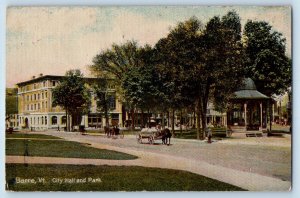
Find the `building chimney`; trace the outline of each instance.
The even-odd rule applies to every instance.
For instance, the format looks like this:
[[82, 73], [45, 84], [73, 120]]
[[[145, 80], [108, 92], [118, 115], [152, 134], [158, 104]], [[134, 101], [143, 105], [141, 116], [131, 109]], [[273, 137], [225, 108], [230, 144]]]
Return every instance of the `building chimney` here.
[[32, 76], [32, 79], [35, 79], [35, 76]]
[[40, 72], [39, 77], [42, 77], [44, 75], [41, 73]]

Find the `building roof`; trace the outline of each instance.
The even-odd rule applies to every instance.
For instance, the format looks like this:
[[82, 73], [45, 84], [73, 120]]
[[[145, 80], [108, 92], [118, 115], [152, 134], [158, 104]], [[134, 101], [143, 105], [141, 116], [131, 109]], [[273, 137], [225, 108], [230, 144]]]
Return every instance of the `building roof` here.
[[243, 84], [243, 85], [238, 91], [234, 92], [234, 95], [232, 99], [270, 99], [269, 97], [263, 94], [258, 91], [257, 90], [254, 81], [250, 78], [245, 78]]
[[17, 83], [16, 85], [21, 86], [28, 85], [26, 84], [31, 84], [36, 82], [40, 82], [41, 81], [50, 79], [53, 80], [60, 80], [64, 77], [63, 76], [47, 75], [43, 75], [45, 76], [41, 76], [34, 78], [31, 79], [23, 82]]
[[251, 78], [245, 78], [241, 88], [238, 90], [257, 90], [256, 86], [254, 82]]
[[[41, 76], [34, 78], [31, 79], [23, 82], [17, 83], [16, 85], [20, 87], [21, 86], [22, 86], [34, 83], [43, 81], [44, 80], [62, 80], [65, 76], [49, 75], [43, 75], [45, 76]], [[89, 82], [99, 80], [98, 78], [88, 78], [84, 77], [84, 81], [85, 80]]]

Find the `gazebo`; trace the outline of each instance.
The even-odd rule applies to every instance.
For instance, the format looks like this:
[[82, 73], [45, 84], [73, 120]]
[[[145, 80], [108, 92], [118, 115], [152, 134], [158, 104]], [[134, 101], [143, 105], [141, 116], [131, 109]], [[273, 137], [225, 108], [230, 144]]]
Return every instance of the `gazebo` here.
[[245, 78], [243, 83], [240, 89], [234, 92], [234, 96], [230, 99], [230, 107], [227, 113], [227, 125], [231, 127], [233, 131], [265, 131], [267, 128], [268, 114], [268, 110], [272, 108], [270, 104], [271, 98], [257, 91], [254, 81], [250, 78]]

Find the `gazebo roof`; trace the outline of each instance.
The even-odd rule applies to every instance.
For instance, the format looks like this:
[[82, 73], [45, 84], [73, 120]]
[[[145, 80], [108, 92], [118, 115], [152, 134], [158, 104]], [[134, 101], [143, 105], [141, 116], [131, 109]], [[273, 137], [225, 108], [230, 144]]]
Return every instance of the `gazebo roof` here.
[[269, 99], [269, 97], [263, 94], [256, 90], [256, 87], [254, 81], [250, 78], [245, 78], [244, 81], [243, 85], [238, 91], [234, 92], [234, 95], [232, 99]]

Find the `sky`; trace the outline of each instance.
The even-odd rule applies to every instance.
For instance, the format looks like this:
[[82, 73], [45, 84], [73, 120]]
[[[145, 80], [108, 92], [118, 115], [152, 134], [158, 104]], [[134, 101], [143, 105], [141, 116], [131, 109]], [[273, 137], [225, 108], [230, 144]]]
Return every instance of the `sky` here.
[[274, 6], [265, 7], [251, 6], [124, 6], [114, 7], [104, 6], [102, 7], [7, 7], [7, 14], [6, 39], [6, 87], [14, 87], [16, 83], [22, 82], [40, 74], [47, 75], [64, 75], [67, 70], [74, 69], [79, 69], [83, 72], [85, 76], [93, 76], [87, 66], [92, 64], [93, 57], [103, 50], [110, 48], [113, 43], [120, 44], [124, 43], [129, 40], [135, 40], [140, 45], [148, 44], [153, 45], [161, 38], [165, 37], [169, 32], [170, 28], [175, 27], [178, 22], [184, 21], [195, 15], [204, 25], [210, 19], [215, 16], [223, 16], [229, 11], [234, 10], [238, 13], [241, 19], [242, 27], [248, 20], [265, 21], [272, 25], [273, 29], [283, 34], [286, 39], [287, 56], [291, 56], [291, 8]]

